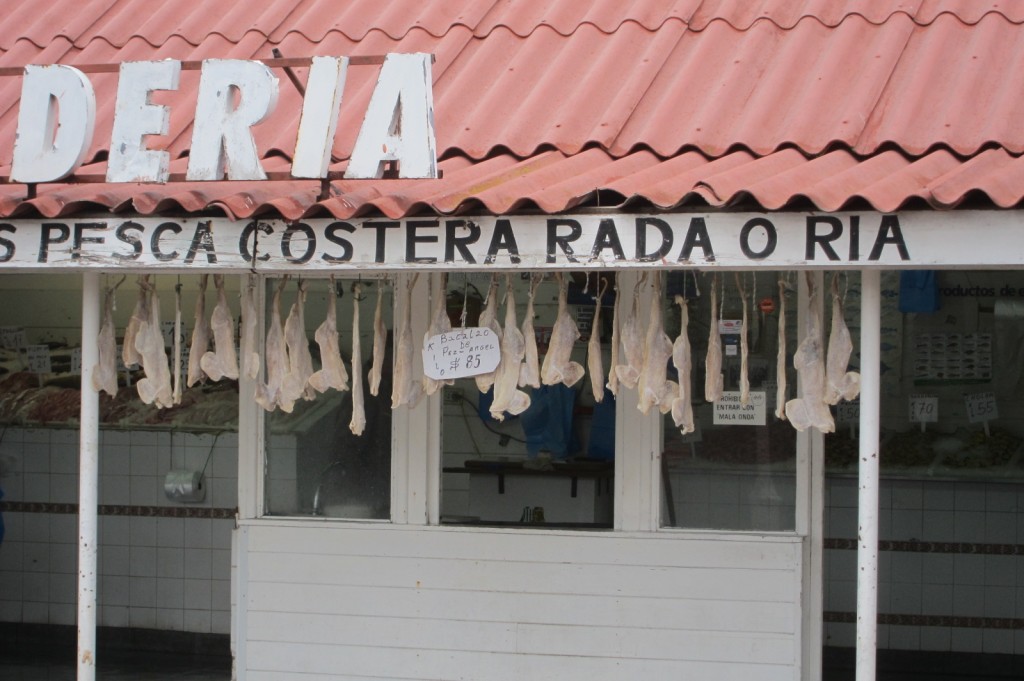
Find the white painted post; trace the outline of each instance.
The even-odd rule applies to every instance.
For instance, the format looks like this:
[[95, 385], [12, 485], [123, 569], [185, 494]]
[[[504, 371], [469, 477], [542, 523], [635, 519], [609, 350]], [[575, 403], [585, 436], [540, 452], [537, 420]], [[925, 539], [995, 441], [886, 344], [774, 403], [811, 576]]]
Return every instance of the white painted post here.
[[861, 371], [860, 443], [858, 515], [856, 681], [874, 681], [876, 672], [878, 557], [879, 454], [880, 384], [880, 272], [876, 270], [862, 270], [861, 333], [860, 337]]
[[78, 600], [77, 681], [94, 681], [96, 660], [98, 501], [98, 483], [99, 395], [93, 384], [93, 375], [98, 359], [97, 337], [99, 333], [101, 298], [98, 272], [83, 273], [81, 365], [79, 526], [78, 561]]

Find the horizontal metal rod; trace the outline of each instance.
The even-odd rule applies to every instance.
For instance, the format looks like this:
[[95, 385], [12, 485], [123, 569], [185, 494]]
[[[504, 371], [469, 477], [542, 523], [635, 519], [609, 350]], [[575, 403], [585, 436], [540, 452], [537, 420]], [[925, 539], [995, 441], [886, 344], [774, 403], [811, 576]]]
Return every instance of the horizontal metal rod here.
[[[286, 171], [266, 171], [267, 181], [294, 181], [319, 182], [324, 180], [333, 181], [345, 180], [352, 181], [357, 181], [364, 178], [344, 178], [344, 171], [329, 171], [325, 178], [296, 178]], [[70, 176], [57, 181], [35, 184], [58, 185], [95, 184], [108, 184], [105, 175], [97, 174], [83, 174]], [[223, 182], [254, 181], [252, 180], [233, 180], [226, 178], [219, 180], [206, 180], [200, 181], [188, 180], [185, 173], [170, 173], [167, 183], [109, 183], [110, 184], [162, 184], [185, 182], [190, 181], [207, 183], [214, 182]], [[21, 184], [26, 183], [12, 182], [9, 175], [0, 173], [0, 185]], [[386, 175], [382, 178], [366, 178], [369, 179], [403, 179]], [[443, 171], [438, 170], [438, 175], [436, 179], [443, 179]]]
[[[310, 65], [312, 57], [295, 57], [293, 58], [277, 58], [246, 61], [260, 61], [267, 66], [273, 68], [304, 68]], [[120, 63], [101, 63], [99, 64], [65, 64], [85, 73], [119, 73]], [[354, 66], [377, 65], [383, 64], [386, 55], [370, 55], [366, 56], [355, 56], [349, 57], [349, 65]], [[24, 74], [25, 66], [19, 67], [0, 67], [0, 76], [20, 76]], [[203, 60], [181, 61], [181, 70], [201, 70]]]

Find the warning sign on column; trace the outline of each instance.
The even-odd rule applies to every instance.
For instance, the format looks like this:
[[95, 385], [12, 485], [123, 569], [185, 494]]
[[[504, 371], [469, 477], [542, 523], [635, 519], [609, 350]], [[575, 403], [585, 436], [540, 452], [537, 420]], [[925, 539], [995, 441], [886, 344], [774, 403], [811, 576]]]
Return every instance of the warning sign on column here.
[[739, 391], [728, 391], [723, 393], [722, 397], [714, 406], [714, 425], [736, 425], [763, 426], [766, 422], [766, 393], [762, 391], [750, 392], [748, 404], [742, 406]]

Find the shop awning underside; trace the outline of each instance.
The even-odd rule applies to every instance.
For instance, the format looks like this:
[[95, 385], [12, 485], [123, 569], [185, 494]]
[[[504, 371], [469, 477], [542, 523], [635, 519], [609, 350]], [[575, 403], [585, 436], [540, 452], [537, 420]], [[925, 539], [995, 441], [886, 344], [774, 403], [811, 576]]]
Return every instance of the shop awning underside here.
[[[992, 2], [870, 1], [741, 2], [694, 0], [578, 3], [456, 0], [422, 2], [256, 0], [244, 3], [153, 3], [137, 0], [11, 1], [0, 27], [0, 68], [37, 64], [111, 64], [137, 60], [222, 58], [269, 59], [275, 47], [286, 57], [379, 55], [394, 52], [432, 52], [437, 140], [441, 180], [294, 181], [104, 184], [117, 74], [90, 74], [97, 97], [96, 134], [85, 165], [66, 182], [36, 186], [0, 183], [0, 218], [52, 217], [111, 212], [119, 214], [215, 213], [240, 219], [472, 213], [555, 212], [591, 207], [631, 209], [897, 210], [913, 208], [1016, 207], [1024, 200], [1024, 5]], [[253, 130], [267, 173], [288, 173], [302, 97], [281, 71], [281, 94], [273, 115]], [[376, 67], [351, 67], [346, 85], [331, 170], [344, 170], [377, 74]], [[159, 98], [171, 107], [170, 132], [147, 143], [171, 153], [173, 174], [185, 172], [198, 73], [184, 72], [179, 90]], [[21, 77], [0, 77], [0, 175], [8, 175], [14, 141]]]

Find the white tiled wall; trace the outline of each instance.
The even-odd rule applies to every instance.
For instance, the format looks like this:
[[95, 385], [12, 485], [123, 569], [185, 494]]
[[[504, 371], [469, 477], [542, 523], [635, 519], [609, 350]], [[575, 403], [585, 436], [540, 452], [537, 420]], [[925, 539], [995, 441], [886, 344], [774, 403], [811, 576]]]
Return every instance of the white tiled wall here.
[[[1024, 556], [961, 553], [881, 551], [879, 567], [879, 612], [894, 614], [1024, 619]], [[880, 540], [1024, 545], [1024, 485], [1011, 483], [958, 481], [884, 480], [880, 489]], [[1024, 631], [1009, 629], [892, 625], [879, 627], [879, 647], [896, 649], [1024, 654]], [[856, 612], [856, 550], [834, 549], [825, 551], [825, 611]], [[850, 478], [828, 478], [826, 488], [826, 538], [851, 539], [857, 536], [857, 480]], [[849, 647], [855, 645], [855, 624], [826, 623], [826, 645]]]
[[[206, 633], [230, 633], [231, 519], [101, 515], [99, 521], [98, 625], [102, 626], [151, 628]], [[206, 462], [207, 493], [204, 502], [187, 506], [234, 509], [237, 505], [237, 434], [225, 433], [220, 436], [162, 432], [105, 430], [100, 433], [100, 505], [185, 506], [168, 500], [163, 491], [164, 475], [173, 468], [202, 469]], [[6, 536], [0, 550], [0, 621], [63, 624], [76, 623], [78, 518], [74, 513], [5, 513]], [[5, 501], [78, 503], [78, 431], [6, 428], [0, 441], [0, 485], [5, 493]]]

